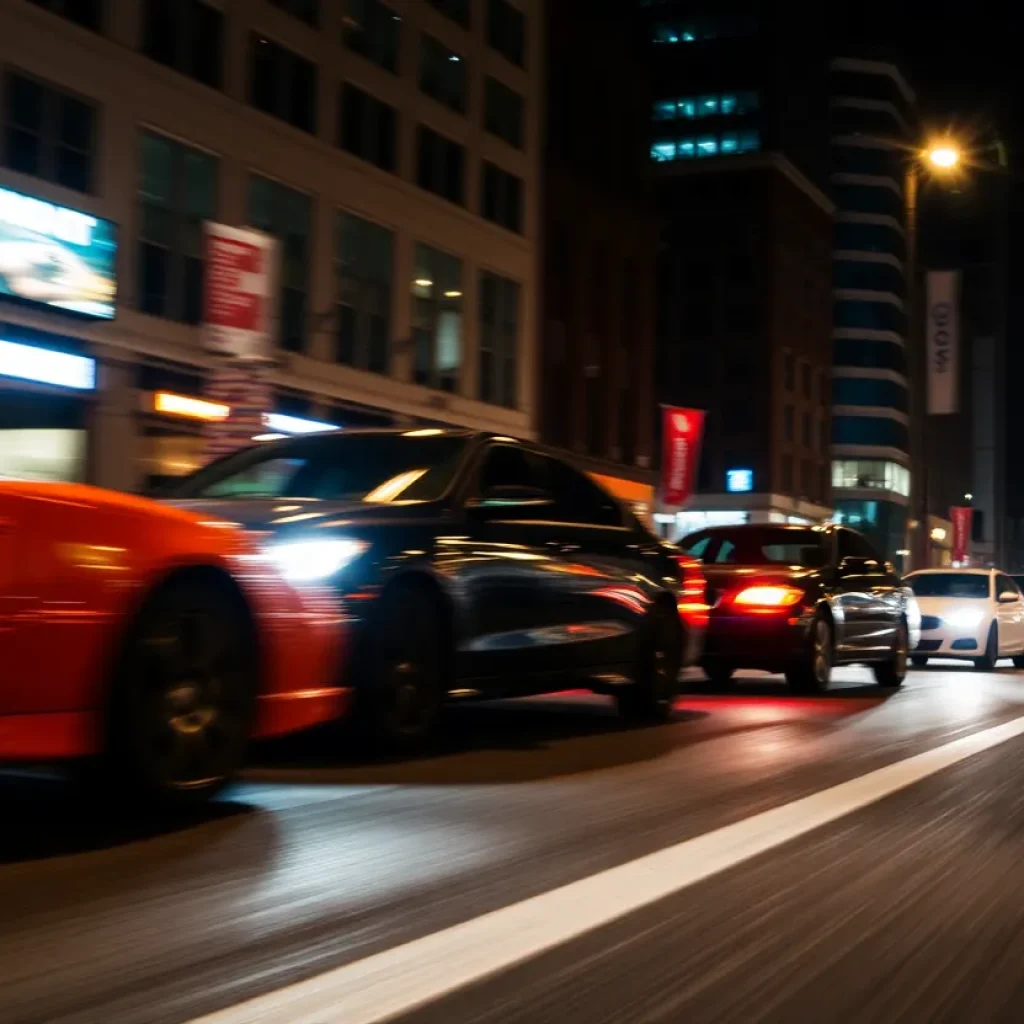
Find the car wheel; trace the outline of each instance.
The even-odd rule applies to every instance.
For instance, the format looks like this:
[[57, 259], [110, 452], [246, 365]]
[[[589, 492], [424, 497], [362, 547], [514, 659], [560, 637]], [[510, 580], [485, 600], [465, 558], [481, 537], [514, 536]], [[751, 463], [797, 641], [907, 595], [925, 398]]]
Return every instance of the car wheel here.
[[678, 691], [678, 679], [682, 662], [682, 633], [677, 617], [665, 607], [656, 604], [648, 614], [647, 624], [640, 637], [640, 647], [632, 683], [620, 689], [616, 695], [619, 715], [629, 721], [667, 721], [671, 716], [674, 699]]
[[880, 687], [891, 689], [899, 688], [904, 681], [907, 672], [909, 637], [906, 623], [902, 618], [898, 624], [891, 654], [886, 661], [875, 664], [873, 668], [876, 681]]
[[993, 622], [990, 627], [987, 638], [984, 656], [974, 659], [974, 667], [979, 671], [985, 671], [990, 672], [996, 669], [998, 658], [998, 636], [997, 625]]
[[362, 692], [364, 721], [374, 745], [392, 752], [409, 753], [424, 747], [436, 728], [446, 690], [443, 630], [436, 604], [423, 589], [409, 584], [398, 584], [385, 592], [371, 637], [366, 679]]
[[129, 634], [116, 669], [108, 717], [102, 775], [116, 792], [143, 806], [184, 811], [207, 800], [236, 774], [242, 763], [253, 722], [258, 681], [258, 661], [250, 623], [239, 598], [217, 585], [181, 580], [162, 587], [147, 602]]
[[926, 667], [930, 659], [925, 656], [916, 655], [911, 657], [911, 662], [914, 667], [921, 668]]
[[834, 657], [834, 641], [832, 623], [826, 614], [819, 613], [813, 621], [803, 657], [786, 671], [786, 679], [791, 689], [798, 693], [824, 693], [829, 686]]
[[733, 682], [733, 678], [735, 670], [731, 665], [712, 664], [702, 666], [702, 670], [711, 686], [717, 689], [726, 689], [730, 687]]

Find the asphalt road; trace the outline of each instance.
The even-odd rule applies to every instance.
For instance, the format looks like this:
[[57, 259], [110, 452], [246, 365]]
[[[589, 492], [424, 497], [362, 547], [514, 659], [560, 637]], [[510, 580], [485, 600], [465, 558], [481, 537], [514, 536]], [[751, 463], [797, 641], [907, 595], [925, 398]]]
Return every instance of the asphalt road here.
[[[747, 677], [727, 696], [696, 692], [680, 699], [672, 725], [633, 730], [620, 727], [605, 700], [581, 694], [452, 710], [438, 754], [403, 763], [356, 763], [325, 734], [259, 748], [244, 781], [199, 822], [118, 824], [78, 804], [74, 789], [58, 779], [29, 773], [0, 775], [0, 1023], [5, 1024], [179, 1024], [394, 948], [714, 831], [1024, 715], [1024, 674], [945, 667], [913, 672], [902, 690], [883, 697], [859, 669], [840, 672], [835, 692], [823, 698], [793, 698], [770, 677]], [[827, 824], [422, 1006], [400, 1018], [418, 1024], [704, 1021], [1024, 1021], [1024, 737], [1001, 743]], [[294, 1019], [293, 1024], [336, 1024], [326, 1016]]]

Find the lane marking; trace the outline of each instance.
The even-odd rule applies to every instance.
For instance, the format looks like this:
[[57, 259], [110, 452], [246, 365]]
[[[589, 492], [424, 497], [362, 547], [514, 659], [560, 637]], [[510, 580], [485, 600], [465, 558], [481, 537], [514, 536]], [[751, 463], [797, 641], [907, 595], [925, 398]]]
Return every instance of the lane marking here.
[[337, 968], [195, 1020], [190, 1024], [376, 1024], [409, 1012], [563, 944], [867, 806], [977, 754], [1024, 735], [1024, 716], [988, 728], [819, 792], [531, 898]]

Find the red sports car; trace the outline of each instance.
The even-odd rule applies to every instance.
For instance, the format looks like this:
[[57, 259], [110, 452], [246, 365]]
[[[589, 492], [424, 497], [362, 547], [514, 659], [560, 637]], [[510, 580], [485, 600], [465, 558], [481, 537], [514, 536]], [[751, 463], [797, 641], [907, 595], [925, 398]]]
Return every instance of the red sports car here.
[[49, 761], [95, 755], [105, 779], [129, 796], [174, 806], [199, 802], [218, 789], [239, 767], [249, 738], [277, 735], [342, 716], [349, 693], [338, 687], [342, 610], [327, 588], [290, 585], [262, 552], [259, 537], [223, 520], [88, 486], [0, 481], [0, 761]]

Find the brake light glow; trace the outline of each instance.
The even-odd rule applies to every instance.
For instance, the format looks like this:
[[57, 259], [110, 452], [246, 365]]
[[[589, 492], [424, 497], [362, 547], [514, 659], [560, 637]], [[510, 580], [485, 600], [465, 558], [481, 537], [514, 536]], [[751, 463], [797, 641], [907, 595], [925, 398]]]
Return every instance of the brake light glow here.
[[700, 561], [688, 556], [676, 556], [676, 561], [679, 566], [682, 584], [680, 594], [677, 600], [677, 608], [680, 618], [689, 625], [705, 629], [709, 623], [710, 608], [706, 600], [706, 582]]
[[798, 588], [785, 585], [766, 585], [762, 584], [747, 587], [737, 593], [733, 599], [733, 603], [743, 609], [754, 611], [767, 611], [788, 608], [800, 602], [804, 596], [804, 591]]

